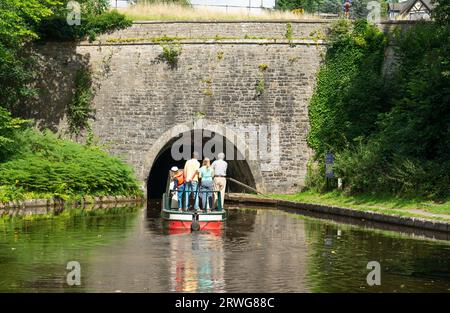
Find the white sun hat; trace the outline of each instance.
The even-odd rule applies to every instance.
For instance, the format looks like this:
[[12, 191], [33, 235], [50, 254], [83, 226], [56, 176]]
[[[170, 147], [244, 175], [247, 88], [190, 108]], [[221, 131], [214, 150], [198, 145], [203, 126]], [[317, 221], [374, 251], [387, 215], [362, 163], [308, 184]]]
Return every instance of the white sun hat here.
[[175, 172], [178, 171], [178, 167], [174, 166], [171, 168], [171, 171]]

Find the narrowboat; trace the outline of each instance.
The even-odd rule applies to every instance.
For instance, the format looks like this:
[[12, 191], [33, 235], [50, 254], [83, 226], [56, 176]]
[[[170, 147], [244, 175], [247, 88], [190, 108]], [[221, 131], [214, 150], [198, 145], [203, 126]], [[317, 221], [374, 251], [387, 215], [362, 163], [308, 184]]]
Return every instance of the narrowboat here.
[[[174, 189], [169, 177], [165, 193], [162, 196], [161, 207], [161, 216], [165, 224], [170, 231], [178, 231], [183, 232], [183, 230], [198, 231], [216, 231], [222, 229], [227, 218], [227, 214], [226, 209], [222, 208], [220, 200], [222, 196], [220, 191], [211, 191], [217, 200], [217, 207], [211, 210], [204, 210], [196, 211], [188, 209], [178, 210], [178, 191]], [[201, 205], [201, 197], [205, 196], [205, 193], [200, 191], [196, 191]], [[189, 192], [187, 191], [182, 191], [183, 197], [188, 196]], [[189, 202], [193, 202], [191, 198]], [[193, 198], [194, 193], [191, 193]]]

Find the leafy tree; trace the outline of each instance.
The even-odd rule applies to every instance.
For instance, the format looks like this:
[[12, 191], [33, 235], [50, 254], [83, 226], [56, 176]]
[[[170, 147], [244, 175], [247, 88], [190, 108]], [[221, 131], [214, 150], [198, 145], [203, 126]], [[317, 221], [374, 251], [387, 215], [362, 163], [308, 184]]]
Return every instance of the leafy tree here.
[[330, 13], [339, 14], [341, 11], [342, 13], [342, 6], [340, 2], [335, 0], [324, 0], [319, 6], [319, 11], [323, 13]]
[[38, 29], [41, 40], [78, 40], [87, 37], [92, 41], [99, 34], [125, 28], [132, 25], [132, 21], [116, 11], [108, 11], [109, 4], [108, 0], [79, 0], [81, 10], [80, 19], [80, 25], [69, 25], [66, 20], [69, 12], [67, 8], [67, 3], [71, 0], [63, 0], [63, 4], [55, 8], [52, 16], [44, 20], [38, 25]]
[[59, 2], [55, 0], [3, 0], [0, 4], [0, 43], [5, 46], [9, 46], [20, 45], [27, 41], [37, 38], [37, 35], [32, 27], [44, 18], [53, 15], [52, 7], [58, 4]]
[[440, 25], [446, 26], [449, 27], [450, 17], [450, 0], [433, 0], [433, 2], [436, 6], [432, 13], [432, 15], [436, 22]]
[[54, 0], [3, 0], [0, 3], [0, 106], [11, 108], [23, 98], [32, 94], [32, 90], [26, 86], [33, 75], [26, 69], [32, 60], [28, 57], [24, 56], [23, 50], [24, 46], [32, 40], [38, 37], [34, 26], [45, 18], [52, 15], [51, 7], [59, 3]]

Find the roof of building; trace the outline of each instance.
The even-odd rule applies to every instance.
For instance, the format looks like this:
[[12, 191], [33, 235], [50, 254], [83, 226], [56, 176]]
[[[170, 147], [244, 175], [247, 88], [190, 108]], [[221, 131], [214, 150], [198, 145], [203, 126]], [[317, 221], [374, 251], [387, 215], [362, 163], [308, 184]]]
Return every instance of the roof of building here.
[[402, 9], [403, 3], [388, 3], [389, 12], [390, 11], [400, 11]]
[[423, 3], [423, 5], [431, 12], [434, 8], [434, 4], [430, 1], [432, 0], [407, 0], [407, 1], [399, 3], [399, 4], [403, 5], [401, 7], [400, 14], [403, 14], [409, 12], [416, 3], [419, 2]]
[[408, 0], [403, 2], [395, 3], [388, 3], [388, 9], [389, 11], [400, 12], [400, 14], [403, 14], [410, 11], [413, 6], [419, 1], [429, 10], [427, 11], [431, 11], [433, 10], [435, 6], [432, 1], [433, 0]]

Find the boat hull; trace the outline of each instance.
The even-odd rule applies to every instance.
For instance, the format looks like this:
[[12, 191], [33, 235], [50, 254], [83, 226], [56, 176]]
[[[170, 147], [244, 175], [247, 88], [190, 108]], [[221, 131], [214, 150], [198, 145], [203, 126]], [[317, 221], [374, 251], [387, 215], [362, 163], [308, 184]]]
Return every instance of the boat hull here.
[[[172, 230], [185, 230], [185, 229], [189, 230], [191, 229], [192, 221], [184, 221], [170, 220], [166, 220], [167, 227]], [[222, 229], [223, 227], [224, 222], [220, 222], [214, 221], [212, 222], [199, 222], [200, 230], [201, 231], [213, 230]]]
[[163, 210], [161, 215], [168, 229], [175, 230], [190, 230], [194, 220], [198, 223], [200, 231], [214, 230], [218, 230], [223, 228], [226, 217], [226, 211], [205, 213], [181, 212], [176, 211], [172, 210]]

